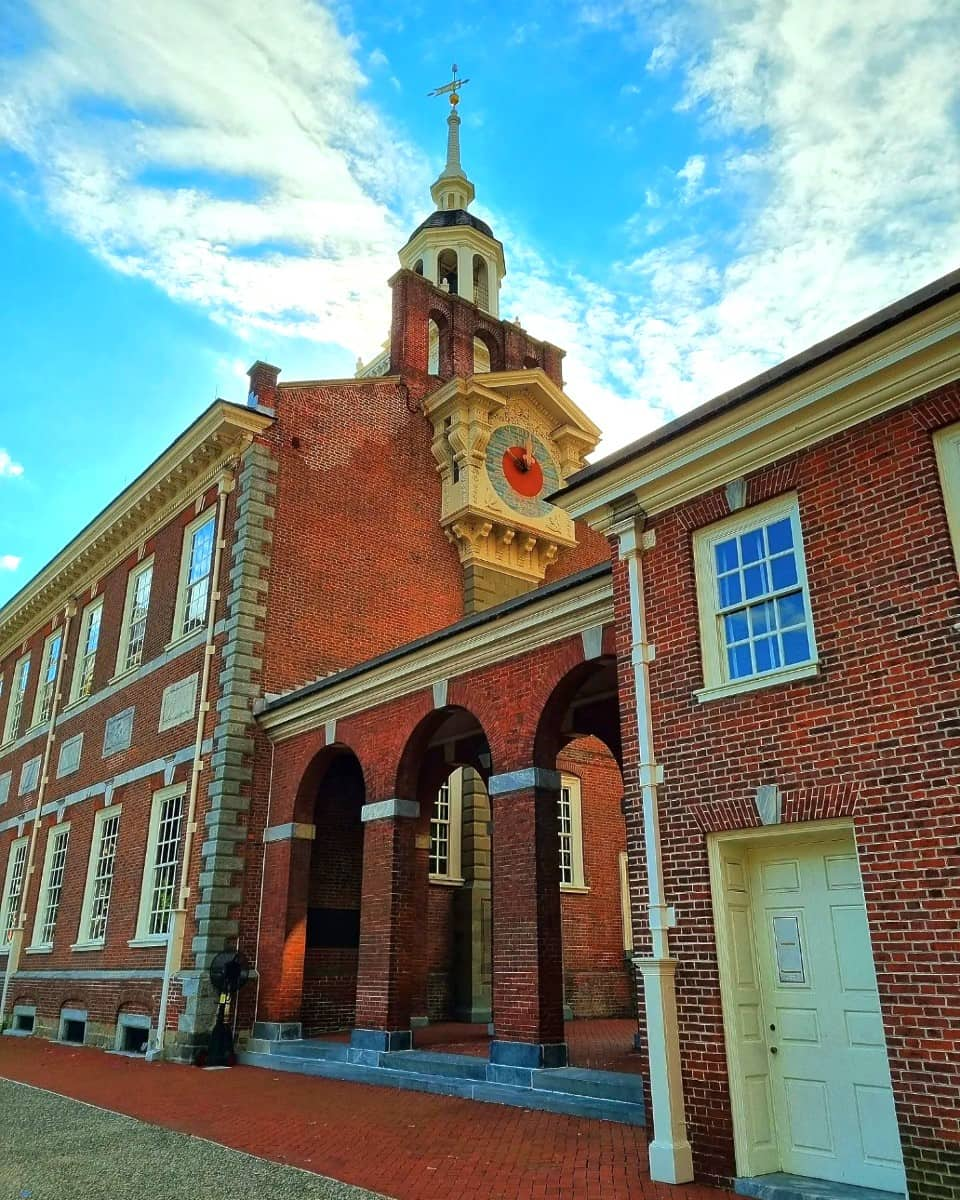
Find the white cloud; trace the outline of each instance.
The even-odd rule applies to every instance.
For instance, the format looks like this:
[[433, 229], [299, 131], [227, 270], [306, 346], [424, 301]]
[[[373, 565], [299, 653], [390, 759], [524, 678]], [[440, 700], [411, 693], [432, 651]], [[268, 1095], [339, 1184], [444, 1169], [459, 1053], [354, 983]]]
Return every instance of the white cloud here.
[[0, 570], [7, 571], [16, 571], [19, 567], [22, 560], [20, 557], [10, 554], [0, 554]]
[[4, 449], [0, 448], [0, 478], [7, 477], [20, 477], [23, 473], [23, 466], [13, 460], [9, 453]]
[[695, 155], [689, 157], [684, 165], [677, 173], [677, 178], [682, 184], [682, 190], [681, 194], [683, 203], [688, 204], [692, 202], [701, 191], [706, 169], [706, 158], [702, 155]]
[[[702, 133], [671, 189], [666, 165], [652, 178], [644, 209], [620, 222], [639, 248], [599, 281], [567, 269], [562, 253], [548, 263], [530, 238], [510, 234], [523, 214], [488, 213], [507, 249], [509, 266], [503, 311], [565, 349], [570, 394], [606, 427], [608, 450], [944, 272], [960, 260], [960, 143], [954, 123], [960, 96], [960, 28], [938, 0], [875, 0], [868, 6], [813, 6], [806, 0], [687, 0], [686, 4], [649, 4], [647, 0], [597, 0], [579, 13], [586, 29], [619, 28], [636, 65], [685, 82], [676, 120]], [[389, 322], [389, 278], [400, 246], [420, 218], [431, 171], [426, 160], [364, 98], [358, 46], [314, 0], [233, 0], [227, 21], [222, 0], [124, 0], [35, 0], [50, 35], [46, 48], [1, 65], [0, 137], [33, 163], [42, 200], [61, 226], [117, 271], [146, 278], [176, 298], [200, 305], [255, 346], [263, 331], [337, 343], [369, 358]], [[375, 48], [365, 59], [369, 67], [388, 68]], [[711, 222], [716, 195], [726, 207]]]

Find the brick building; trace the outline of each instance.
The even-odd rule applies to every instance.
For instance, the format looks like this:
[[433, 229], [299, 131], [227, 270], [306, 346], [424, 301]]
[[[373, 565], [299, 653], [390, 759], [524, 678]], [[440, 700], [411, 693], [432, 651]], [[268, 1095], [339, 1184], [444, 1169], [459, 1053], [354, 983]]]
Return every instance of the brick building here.
[[[0, 1011], [10, 1030], [188, 1059], [205, 1040], [216, 1009], [206, 970], [214, 953], [238, 947], [254, 963], [256, 984], [242, 995], [241, 1031], [257, 1021], [295, 1023], [308, 1035], [383, 1022], [374, 1002], [398, 952], [377, 890], [390, 859], [394, 809], [416, 807], [387, 772], [397, 764], [371, 762], [378, 740], [355, 745], [347, 724], [325, 717], [307, 757], [258, 718], [258, 709], [362, 669], [373, 659], [466, 621], [473, 651], [501, 609], [543, 591], [566, 598], [566, 581], [589, 569], [609, 577], [607, 542], [542, 499], [584, 462], [600, 431], [562, 392], [562, 351], [497, 316], [505, 254], [489, 227], [466, 211], [474, 191], [459, 162], [459, 117], [449, 119], [448, 161], [432, 192], [438, 207], [401, 250], [388, 348], [350, 379], [281, 383], [277, 367], [255, 363], [246, 407], [218, 401], [0, 612]], [[430, 704], [429, 731], [410, 728], [409, 772], [423, 775], [418, 820], [402, 822], [416, 839], [417, 909], [404, 969], [412, 982], [405, 1027], [444, 1020], [489, 1023], [495, 986], [490, 757], [452, 697]], [[587, 731], [564, 739], [553, 812], [557, 935], [566, 931], [560, 1017], [631, 1016], [634, 996], [625, 954], [630, 938], [619, 767], [610, 746]]]
[[[236, 1013], [249, 1061], [281, 1066], [289, 1041], [347, 1079], [396, 1061], [430, 1021], [492, 1022], [488, 1059], [464, 1072], [471, 1094], [495, 1099], [564, 1075], [570, 1019], [629, 1015], [637, 989], [625, 967], [625, 950], [640, 971], [641, 1036], [654, 1179], [808, 1176], [903, 1192], [904, 1164], [912, 1198], [948, 1196], [957, 1179], [957, 884], [960, 487], [960, 276], [951, 276], [593, 466], [583, 466], [600, 432], [562, 391], [562, 352], [497, 315], [504, 249], [470, 207], [453, 106], [446, 167], [432, 189], [436, 208], [400, 252], [388, 345], [352, 379], [283, 383], [275, 366], [254, 364], [247, 407], [218, 402], [0, 613], [0, 930], [6, 941], [2, 1010], [13, 1029], [187, 1057], [203, 1042], [214, 1008], [205, 971], [214, 952], [239, 947], [256, 967]], [[321, 1036], [349, 1028], [349, 1045]]]

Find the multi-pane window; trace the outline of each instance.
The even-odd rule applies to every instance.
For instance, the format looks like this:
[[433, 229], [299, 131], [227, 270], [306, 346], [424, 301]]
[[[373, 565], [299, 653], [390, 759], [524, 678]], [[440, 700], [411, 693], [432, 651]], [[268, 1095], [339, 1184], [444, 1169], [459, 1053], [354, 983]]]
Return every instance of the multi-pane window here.
[[184, 585], [182, 616], [180, 634], [185, 635], [203, 626], [206, 622], [213, 557], [215, 530], [215, 519], [213, 515], [187, 534], [189, 548]]
[[153, 565], [152, 560], [132, 571], [129, 577], [123, 629], [121, 635], [117, 668], [118, 674], [138, 667], [142, 662], [152, 583]]
[[29, 839], [25, 837], [13, 842], [10, 849], [2, 905], [0, 905], [0, 949], [6, 948], [17, 921], [23, 889]]
[[580, 781], [576, 776], [562, 776], [558, 807], [560, 883], [562, 887], [579, 889], [584, 887], [581, 799]]
[[431, 825], [430, 864], [429, 869], [431, 874], [445, 876], [449, 874], [450, 828], [450, 787], [448, 779], [440, 786], [436, 800]]
[[158, 938], [166, 935], [176, 900], [176, 889], [183, 811], [184, 793], [182, 788], [176, 790], [166, 789], [155, 796], [144, 872], [138, 933], [139, 938]]
[[560, 884], [573, 884], [573, 836], [571, 810], [570, 790], [569, 786], [562, 786], [560, 791], [559, 808], [560, 874]]
[[75, 701], [85, 698], [91, 694], [93, 686], [93, 679], [101, 626], [103, 603], [101, 598], [87, 606], [82, 619], [78, 643], [77, 659], [74, 671], [71, 699]]
[[119, 808], [103, 811], [98, 815], [95, 827], [83, 919], [81, 925], [81, 939], [90, 942], [102, 942], [105, 937], [115, 866], [120, 816]]
[[742, 514], [698, 535], [698, 580], [706, 682], [709, 686], [723, 686], [810, 665], [816, 660], [796, 501], [790, 497]]
[[53, 829], [49, 835], [41, 884], [41, 890], [37, 913], [37, 922], [34, 932], [34, 946], [52, 946], [56, 923], [62, 892], [69, 834], [69, 825]]
[[456, 768], [438, 789], [431, 818], [430, 831], [429, 872], [432, 879], [457, 884], [461, 883], [461, 853], [463, 798], [466, 777], [474, 778], [469, 768]]
[[41, 724], [49, 720], [52, 711], [56, 686], [60, 655], [62, 647], [62, 630], [57, 630], [47, 640], [44, 650], [42, 672], [38, 686], [34, 709], [34, 725]]
[[23, 704], [28, 682], [30, 661], [28, 654], [18, 661], [14, 673], [4, 731], [3, 741], [7, 742], [15, 739], [19, 735]]

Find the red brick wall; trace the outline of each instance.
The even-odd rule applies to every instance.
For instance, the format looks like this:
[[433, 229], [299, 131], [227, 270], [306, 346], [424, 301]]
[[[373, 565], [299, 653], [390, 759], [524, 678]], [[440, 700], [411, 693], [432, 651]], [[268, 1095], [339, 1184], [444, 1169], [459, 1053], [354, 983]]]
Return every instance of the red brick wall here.
[[561, 892], [565, 1001], [577, 1018], [632, 1016], [631, 987], [625, 963], [618, 855], [626, 848], [626, 832], [621, 806], [623, 787], [618, 765], [606, 747], [596, 738], [580, 738], [570, 744], [558, 758], [557, 769], [581, 779], [584, 879], [589, 893]]
[[[929, 430], [960, 415], [960, 390], [954, 385], [924, 402], [863, 424], [758, 473], [749, 480], [749, 504], [792, 489], [797, 490], [820, 667], [818, 677], [699, 705], [692, 695], [702, 682], [691, 538], [694, 529], [727, 513], [720, 492], [656, 518], [656, 546], [643, 558], [650, 640], [657, 646], [651, 669], [657, 758], [665, 769], [660, 808], [668, 902], [677, 904], [679, 926], [673, 933], [687, 1118], [698, 1176], [724, 1180], [735, 1172], [705, 838], [709, 830], [757, 825], [753, 797], [760, 783], [780, 784], [786, 821], [845, 815], [853, 816], [911, 1196], [933, 1196], [935, 1180], [960, 1177], [955, 1099], [960, 1092], [960, 1005], [960, 884], [955, 861], [960, 824], [958, 740], [960, 591]], [[636, 746], [629, 675], [625, 570], [618, 565], [616, 594], [619, 621], [631, 857], [637, 888], [642, 888], [642, 833], [636, 801]], [[645, 889], [636, 891], [635, 921], [638, 949], [647, 949]]]
[[[103, 793], [68, 806], [63, 813], [70, 829], [63, 890], [51, 953], [21, 955], [21, 970], [163, 969], [164, 947], [131, 947], [126, 943], [135, 936], [152, 795], [167, 783], [162, 768], [151, 776], [115, 788], [111, 802], [122, 806], [105, 947], [77, 953], [69, 948], [77, 939], [95, 815], [106, 805]], [[113, 778], [126, 771], [194, 746], [196, 718], [158, 733], [162, 692], [168, 685], [201, 670], [202, 647], [196, 647], [89, 707], [67, 710], [52, 748], [45, 804]], [[171, 638], [184, 528], [198, 515], [192, 502], [146, 541], [143, 556], [133, 551], [97, 582], [96, 594], [105, 598], [94, 674], [93, 695], [105, 687], [114, 675], [129, 570], [153, 553], [153, 576], [142, 663], [146, 664], [161, 654]], [[87, 980], [69, 983], [70, 1002], [89, 1009], [91, 1020], [114, 1020], [102, 1014], [113, 1004], [113, 1014], [128, 996], [159, 995], [159, 981], [100, 982]], [[13, 769], [10, 798], [0, 809], [0, 821], [26, 813], [25, 835], [29, 835], [38, 791], [17, 797], [21, 764], [44, 751], [46, 725], [22, 747], [0, 755], [0, 773]], [[112, 715], [135, 706], [131, 748], [102, 758], [104, 725]], [[24, 948], [32, 938], [47, 838], [57, 820], [45, 816], [35, 852], [35, 870], [29, 886]], [[31, 671], [20, 730], [25, 731], [32, 716], [44, 640], [51, 627], [49, 622], [30, 637]], [[64, 990], [59, 983], [17, 979], [12, 986], [11, 997], [36, 984], [41, 1019], [54, 1019]], [[69, 698], [83, 607], [91, 598], [89, 587], [81, 596], [65, 649], [68, 655], [61, 678], [61, 715]], [[80, 731], [84, 737], [79, 770], [60, 779], [56, 777], [60, 745]], [[18, 836], [16, 828], [0, 832], [0, 887], [5, 874], [10, 843]], [[1, 669], [6, 681], [22, 651], [19, 647], [8, 655]], [[171, 782], [189, 782], [190, 762], [177, 766]], [[205, 511], [216, 512], [216, 487], [205, 495]], [[193, 858], [194, 899], [200, 863], [198, 849]], [[188, 926], [185, 965], [189, 965], [192, 928]], [[4, 718], [10, 687], [0, 703], [0, 724]], [[201, 831], [205, 794], [200, 788]], [[215, 713], [208, 719], [207, 736], [211, 736]]]

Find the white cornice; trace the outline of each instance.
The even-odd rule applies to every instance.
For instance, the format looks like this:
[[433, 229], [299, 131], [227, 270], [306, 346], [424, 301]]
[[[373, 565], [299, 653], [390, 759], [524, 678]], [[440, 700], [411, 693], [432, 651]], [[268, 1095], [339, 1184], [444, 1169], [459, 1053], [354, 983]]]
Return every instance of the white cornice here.
[[605, 574], [503, 614], [486, 623], [442, 638], [339, 681], [334, 676], [326, 686], [259, 717], [259, 722], [275, 743], [418, 691], [430, 689], [436, 682], [455, 679], [613, 620], [612, 576]]
[[616, 501], [632, 494], [648, 515], [662, 512], [865, 421], [898, 408], [960, 377], [960, 299], [957, 295], [788, 380], [649, 449], [565, 492], [556, 502], [576, 518], [585, 518], [596, 528], [605, 529], [611, 522]]
[[214, 482], [218, 474], [248, 445], [253, 436], [271, 425], [271, 417], [257, 410], [217, 400], [129, 486], [0, 610], [0, 660], [49, 620], [66, 599], [80, 593], [107, 572], [199, 492]]

